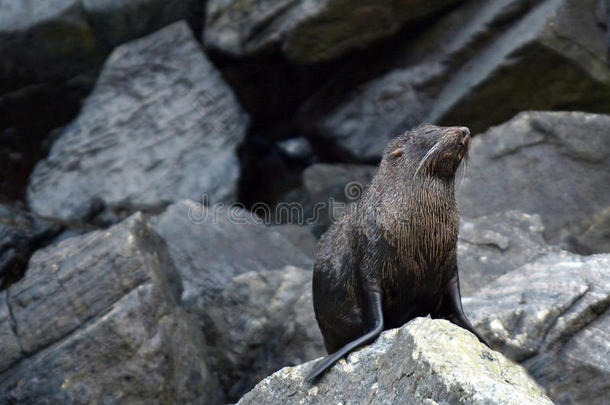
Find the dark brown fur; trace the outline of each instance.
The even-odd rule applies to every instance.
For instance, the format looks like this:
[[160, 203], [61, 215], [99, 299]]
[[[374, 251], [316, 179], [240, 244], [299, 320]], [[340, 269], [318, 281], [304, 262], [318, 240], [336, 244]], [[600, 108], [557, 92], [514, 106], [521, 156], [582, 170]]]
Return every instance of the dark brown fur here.
[[[381, 330], [398, 327], [416, 317], [430, 314], [434, 317], [445, 318], [476, 333], [464, 315], [461, 306], [457, 276], [457, 244], [459, 220], [454, 190], [454, 181], [456, 170], [467, 152], [470, 138], [468, 129], [461, 127], [443, 128], [429, 125], [417, 128], [394, 139], [386, 149], [376, 175], [366, 190], [356, 210], [331, 227], [321, 238], [316, 253], [313, 280], [313, 296], [316, 318], [322, 332], [327, 351], [332, 355], [321, 361], [310, 374], [309, 379], [313, 380], [337, 360], [358, 345], [367, 343], [376, 337]], [[375, 313], [375, 301], [379, 310]]]

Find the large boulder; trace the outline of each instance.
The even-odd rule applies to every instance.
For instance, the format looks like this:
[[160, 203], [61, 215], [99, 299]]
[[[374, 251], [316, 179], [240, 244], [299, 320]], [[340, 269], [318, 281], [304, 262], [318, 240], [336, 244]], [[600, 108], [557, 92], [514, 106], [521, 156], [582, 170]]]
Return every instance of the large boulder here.
[[288, 1], [290, 0], [272, 1], [211, 0], [207, 2], [206, 27], [204, 38], [206, 45], [236, 56], [244, 56], [266, 51], [279, 46], [290, 59], [300, 62], [319, 62], [329, 60], [355, 49], [362, 48], [378, 40], [395, 34], [405, 22], [422, 17], [459, 1], [455, 0], [414, 1], [370, 0], [355, 3], [343, 0]]
[[[366, 162], [378, 159], [390, 139], [423, 122], [445, 125], [467, 125], [475, 133], [506, 120], [519, 111], [530, 109], [565, 109], [610, 112], [610, 68], [606, 64], [605, 28], [598, 24], [595, 14], [596, 0], [543, 0], [532, 2], [517, 0], [488, 1], [475, 0], [458, 7], [400, 50], [401, 56], [389, 72], [364, 84], [341, 98], [322, 90], [302, 110], [303, 122], [313, 122], [315, 134], [358, 161]], [[329, 104], [328, 98], [339, 98]], [[320, 110], [319, 105], [329, 105]]]
[[48, 222], [18, 208], [0, 204], [0, 290], [9, 284], [17, 280], [24, 274], [29, 260], [34, 251], [50, 241], [56, 235], [63, 229], [60, 225]]
[[283, 369], [262, 381], [239, 401], [239, 405], [324, 403], [413, 404], [455, 404], [459, 403], [478, 404], [552, 404], [537, 385], [527, 374], [524, 369], [485, 347], [471, 334], [447, 321], [417, 318], [399, 329], [393, 329], [385, 332], [371, 345], [351, 353], [335, 365], [313, 386], [304, 382], [304, 378], [317, 361], [313, 361], [297, 367]]
[[565, 243], [569, 249], [579, 251], [605, 252], [610, 251], [610, 236], [607, 231], [610, 218], [610, 145], [608, 134], [610, 115], [600, 115], [576, 112], [522, 112], [511, 120], [473, 139], [467, 175], [457, 194], [461, 213], [468, 218], [514, 209], [529, 213], [540, 214], [545, 230], [543, 236], [552, 243]]
[[531, 215], [513, 210], [473, 219], [461, 218], [458, 245], [458, 265], [462, 295], [469, 295], [501, 276], [554, 250], [559, 250], [546, 244], [543, 238], [544, 227], [538, 214]]
[[248, 272], [235, 276], [214, 301], [209, 312], [212, 322], [206, 333], [211, 350], [210, 365], [216, 372], [229, 400], [236, 401], [262, 379], [285, 366], [295, 366], [326, 354], [321, 336], [313, 311], [312, 302], [311, 271], [290, 266], [281, 269], [256, 272]]
[[477, 329], [502, 353], [525, 366], [532, 375], [558, 404], [605, 404], [610, 394], [610, 318], [610, 255], [596, 255], [585, 257], [563, 252], [549, 254], [501, 277], [472, 296], [463, 300], [465, 309]]
[[219, 204], [207, 206], [189, 200], [170, 205], [164, 213], [150, 219], [153, 228], [167, 241], [170, 254], [182, 277], [184, 288], [182, 295], [183, 306], [200, 317], [204, 325], [215, 298], [222, 292], [235, 276], [243, 273], [279, 269], [289, 265], [310, 269], [312, 265], [312, 257], [292, 243], [289, 238], [275, 227], [265, 227], [262, 219], [244, 209], [237, 206], [226, 206]]
[[35, 163], [46, 155], [50, 131], [65, 124], [77, 114], [80, 102], [90, 92], [101, 66], [114, 47], [127, 41], [146, 35], [183, 18], [191, 17], [199, 0], [35, 0], [31, 1], [13, 0], [3, 0], [0, 4], [0, 185], [3, 195], [12, 194], [12, 198], [23, 198], [25, 182]]
[[33, 210], [44, 215], [70, 219], [90, 219], [105, 208], [113, 214], [138, 210], [159, 210], [171, 202], [186, 198], [200, 198], [203, 194], [212, 202], [235, 199], [239, 165], [235, 150], [245, 135], [248, 119], [219, 73], [205, 57], [185, 22], [179, 22], [146, 37], [123, 45], [115, 50], [107, 61], [92, 94], [88, 97], [79, 115], [66, 129], [53, 146], [48, 157], [37, 165], [30, 178], [28, 189], [28, 200]]
[[217, 404], [223, 401], [222, 392], [206, 364], [206, 346], [203, 336], [192, 319], [180, 306], [181, 280], [164, 243], [140, 214], [136, 214], [112, 228], [68, 239], [39, 251], [32, 257], [26, 276], [0, 295], [0, 333], [3, 337], [0, 365], [0, 404], [49, 402], [70, 404], [83, 403], [196, 403]]

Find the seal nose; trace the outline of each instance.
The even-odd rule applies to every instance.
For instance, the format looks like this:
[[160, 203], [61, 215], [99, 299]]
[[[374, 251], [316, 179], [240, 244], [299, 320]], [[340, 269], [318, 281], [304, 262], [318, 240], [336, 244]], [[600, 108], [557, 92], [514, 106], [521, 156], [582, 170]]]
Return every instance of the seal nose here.
[[465, 127], [460, 127], [458, 128], [464, 137], [470, 135], [470, 131], [469, 128]]

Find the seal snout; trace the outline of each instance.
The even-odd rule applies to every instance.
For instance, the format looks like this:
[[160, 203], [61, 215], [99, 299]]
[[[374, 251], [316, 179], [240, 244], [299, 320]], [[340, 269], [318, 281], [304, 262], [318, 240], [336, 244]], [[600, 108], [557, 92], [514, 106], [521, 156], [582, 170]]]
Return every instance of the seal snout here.
[[459, 142], [462, 146], [467, 147], [469, 143], [470, 139], [470, 132], [469, 128], [465, 127], [456, 127], [458, 138], [459, 136]]

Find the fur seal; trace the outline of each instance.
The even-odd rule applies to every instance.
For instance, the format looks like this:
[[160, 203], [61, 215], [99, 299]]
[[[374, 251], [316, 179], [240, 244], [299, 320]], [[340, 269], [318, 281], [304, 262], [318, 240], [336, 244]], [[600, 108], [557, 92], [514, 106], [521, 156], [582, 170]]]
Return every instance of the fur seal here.
[[454, 189], [455, 174], [469, 147], [470, 131], [465, 127], [443, 127], [424, 125], [407, 132], [393, 140], [384, 151], [382, 160], [372, 181], [365, 191], [355, 210], [333, 225], [320, 239], [316, 251], [312, 285], [315, 316], [322, 333], [328, 356], [316, 364], [306, 380], [312, 382], [337, 361], [355, 348], [373, 341], [383, 330], [399, 327], [415, 317], [428, 315], [449, 320], [475, 334], [481, 342], [488, 344], [473, 327], [462, 310], [457, 264], [457, 247], [459, 219]]

